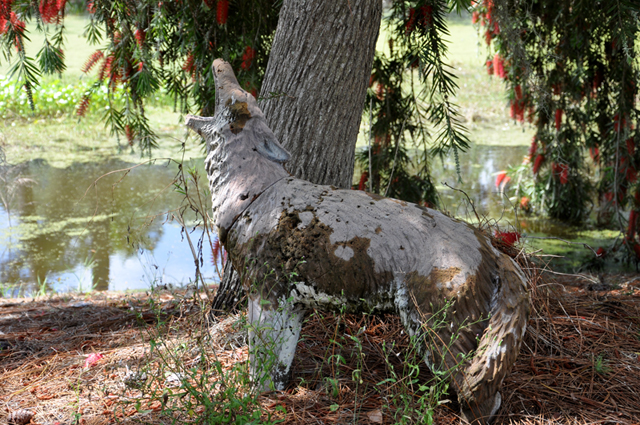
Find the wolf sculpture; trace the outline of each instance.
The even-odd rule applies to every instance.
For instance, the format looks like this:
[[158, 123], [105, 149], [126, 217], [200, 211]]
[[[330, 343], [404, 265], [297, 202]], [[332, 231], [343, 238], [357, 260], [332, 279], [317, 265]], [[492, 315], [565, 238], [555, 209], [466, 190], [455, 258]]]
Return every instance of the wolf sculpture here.
[[[407, 333], [421, 342], [425, 363], [434, 370], [450, 372], [447, 379], [458, 395], [463, 417], [473, 423], [488, 423], [501, 405], [499, 388], [517, 356], [525, 331], [530, 309], [527, 283], [523, 273], [512, 259], [495, 249], [485, 235], [466, 223], [414, 204], [363, 192], [318, 185], [292, 177], [283, 166], [290, 156], [276, 140], [254, 98], [240, 87], [230, 65], [221, 59], [212, 64], [216, 85], [215, 116], [206, 118], [188, 115], [185, 123], [207, 141], [206, 169], [212, 194], [213, 216], [220, 238], [249, 295], [248, 319], [250, 323], [250, 368], [255, 380], [282, 390], [287, 383], [305, 312], [315, 308], [347, 311], [393, 312], [399, 315]], [[448, 325], [435, 328], [429, 326], [435, 314], [444, 314]]]

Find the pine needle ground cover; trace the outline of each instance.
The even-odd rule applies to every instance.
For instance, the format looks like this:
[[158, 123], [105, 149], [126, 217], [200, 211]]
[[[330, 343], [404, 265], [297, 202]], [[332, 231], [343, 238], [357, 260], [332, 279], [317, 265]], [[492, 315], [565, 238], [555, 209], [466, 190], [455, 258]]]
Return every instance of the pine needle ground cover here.
[[[57, 296], [30, 300], [24, 299], [0, 300], [0, 423], [25, 417], [37, 424], [187, 423], [280, 423], [288, 424], [353, 423], [363, 424], [426, 423], [415, 414], [424, 395], [418, 384], [429, 379], [429, 372], [421, 366], [418, 375], [408, 369], [420, 364], [411, 360], [411, 348], [398, 318], [391, 316], [336, 315], [315, 313], [307, 320], [294, 364], [293, 381], [286, 391], [255, 396], [250, 391], [246, 365], [248, 352], [244, 314], [235, 314], [213, 319], [202, 310], [204, 295], [163, 290], [147, 294], [130, 295], [107, 293], [84, 296]], [[607, 275], [605, 279], [619, 289], [603, 291], [578, 276], [552, 278], [545, 274], [536, 280], [532, 293], [534, 310], [517, 363], [502, 388], [503, 403], [497, 423], [536, 424], [638, 423], [640, 408], [640, 278], [636, 275]], [[457, 423], [455, 397], [441, 397], [431, 419], [438, 424]]]

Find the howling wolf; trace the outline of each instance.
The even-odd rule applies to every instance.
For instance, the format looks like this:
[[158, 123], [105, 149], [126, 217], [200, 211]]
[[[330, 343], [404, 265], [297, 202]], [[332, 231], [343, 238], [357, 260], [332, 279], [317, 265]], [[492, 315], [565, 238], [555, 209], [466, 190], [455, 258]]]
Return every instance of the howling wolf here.
[[[447, 372], [450, 388], [456, 390], [464, 418], [475, 423], [489, 423], [500, 405], [499, 387], [517, 357], [530, 311], [527, 283], [522, 272], [513, 260], [493, 247], [486, 236], [468, 224], [421, 206], [364, 192], [318, 185], [292, 177], [283, 167], [290, 155], [276, 140], [253, 96], [240, 88], [229, 63], [217, 59], [213, 65], [216, 88], [215, 116], [207, 118], [188, 116], [185, 124], [206, 139], [207, 145], [206, 168], [212, 193], [213, 215], [220, 239], [229, 253], [232, 264], [241, 274], [245, 288], [249, 294], [250, 360], [252, 376], [267, 387], [283, 389], [290, 377], [291, 367], [305, 312], [314, 308], [346, 311], [391, 312], [399, 315], [406, 330], [419, 343], [427, 365], [434, 370]], [[435, 315], [443, 314], [446, 325], [432, 327]]]

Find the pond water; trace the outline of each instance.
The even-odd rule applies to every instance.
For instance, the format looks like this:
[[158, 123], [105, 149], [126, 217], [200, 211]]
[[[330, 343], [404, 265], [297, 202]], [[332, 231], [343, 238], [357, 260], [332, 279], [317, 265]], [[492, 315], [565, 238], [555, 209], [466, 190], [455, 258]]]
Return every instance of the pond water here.
[[[158, 162], [131, 168], [132, 164], [114, 161], [97, 164], [75, 164], [65, 169], [55, 168], [42, 161], [32, 161], [4, 171], [8, 181], [2, 191], [6, 202], [0, 209], [0, 281], [3, 296], [15, 296], [43, 290], [62, 292], [72, 290], [116, 290], [149, 288], [152, 284], [185, 284], [195, 279], [195, 268], [193, 255], [182, 227], [172, 216], [177, 214], [184, 197], [173, 187], [179, 169], [175, 163]], [[190, 238], [202, 264], [202, 273], [207, 281], [218, 279], [212, 262], [210, 244], [202, 240], [203, 229], [191, 222], [195, 217], [187, 211], [185, 218]], [[194, 162], [202, 167], [202, 159]], [[203, 177], [201, 182], [206, 188], [206, 181]]]
[[[64, 169], [52, 167], [42, 161], [32, 161], [2, 171], [6, 182], [1, 190], [4, 202], [0, 207], [0, 288], [4, 297], [28, 295], [41, 291], [146, 289], [153, 285], [173, 284], [180, 285], [195, 281], [194, 258], [182, 226], [174, 218], [185, 198], [174, 185], [179, 170], [177, 164], [158, 161], [133, 168], [131, 164], [114, 160], [98, 164], [76, 164]], [[546, 220], [518, 217], [518, 224], [512, 208], [495, 187], [495, 173], [521, 162], [528, 148], [521, 146], [509, 147], [476, 145], [460, 156], [461, 175], [466, 179], [462, 182], [458, 181], [453, 161], [433, 162], [433, 176], [440, 189], [443, 207], [453, 214], [474, 221], [474, 216], [463, 194], [445, 187], [442, 183], [464, 190], [475, 204], [479, 214], [494, 218], [501, 217], [501, 227], [517, 225], [522, 231], [531, 234], [552, 234], [566, 237], [576, 230]], [[207, 282], [215, 282], [219, 279], [210, 244], [194, 216], [186, 214], [187, 230], [196, 251], [202, 274]], [[207, 188], [202, 159], [196, 159], [182, 168], [191, 167], [200, 177], [200, 185]]]

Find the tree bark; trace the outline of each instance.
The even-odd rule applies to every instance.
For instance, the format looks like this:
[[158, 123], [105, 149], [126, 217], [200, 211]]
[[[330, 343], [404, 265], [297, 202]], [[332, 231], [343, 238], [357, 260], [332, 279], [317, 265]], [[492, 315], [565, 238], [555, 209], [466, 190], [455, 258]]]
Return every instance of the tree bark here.
[[267, 99], [260, 103], [268, 124], [280, 142], [293, 156], [285, 167], [296, 177], [318, 184], [328, 184], [343, 188], [350, 188], [352, 181], [356, 143], [381, 20], [382, 0], [341, 0], [337, 1], [315, 0], [285, 0], [281, 10], [274, 41], [260, 95]]
[[[260, 104], [269, 125], [279, 141], [292, 155], [285, 168], [295, 176], [313, 183], [333, 185], [342, 188], [349, 188], [352, 182], [356, 143], [381, 20], [382, 0], [285, 0], [281, 9], [277, 28], [261, 92], [264, 99]], [[225, 268], [224, 276], [213, 303], [213, 310], [218, 312], [237, 308], [241, 293], [240, 275], [229, 266]]]

